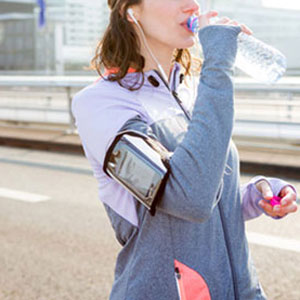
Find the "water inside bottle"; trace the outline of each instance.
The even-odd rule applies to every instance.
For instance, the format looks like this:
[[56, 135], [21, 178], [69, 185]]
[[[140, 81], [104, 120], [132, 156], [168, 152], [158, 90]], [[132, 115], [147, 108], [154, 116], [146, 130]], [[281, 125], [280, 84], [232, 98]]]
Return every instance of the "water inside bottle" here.
[[286, 70], [286, 65], [287, 65], [285, 56], [278, 50], [271, 46], [266, 44], [259, 40], [251, 36], [241, 33], [238, 38], [238, 50], [236, 60], [236, 67], [237, 67], [252, 77], [259, 81], [270, 84], [270, 83], [274, 83], [280, 79]]

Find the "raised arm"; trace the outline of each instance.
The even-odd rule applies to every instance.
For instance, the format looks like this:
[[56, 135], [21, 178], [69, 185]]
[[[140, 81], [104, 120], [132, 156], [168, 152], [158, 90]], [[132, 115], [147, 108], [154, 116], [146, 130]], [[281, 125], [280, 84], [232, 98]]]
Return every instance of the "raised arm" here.
[[233, 127], [234, 110], [233, 95], [233, 83], [231, 78], [237, 49], [237, 36], [241, 30], [238, 26], [220, 26], [216, 25], [203, 28], [199, 33], [199, 37], [202, 44], [204, 59], [199, 87], [192, 118], [183, 141], [176, 149], [170, 161], [170, 175], [159, 208], [164, 211], [185, 219], [201, 222], [209, 218], [218, 201], [217, 196], [220, 188], [227, 159], [227, 155]]
[[[157, 205], [157, 210], [194, 222], [202, 222], [209, 218], [219, 199], [218, 195], [223, 183], [223, 176], [232, 132], [234, 111], [233, 106], [233, 85], [231, 77], [237, 48], [237, 36], [241, 29], [236, 26], [216, 26], [206, 26], [199, 34], [204, 54], [204, 62], [192, 117], [183, 141], [177, 146], [174, 152], [168, 160], [168, 172], [164, 185], [164, 189], [160, 191], [159, 203]], [[119, 131], [106, 156], [104, 170], [136, 196], [145, 205], [152, 205], [151, 196], [157, 188], [159, 174], [154, 172], [139, 158], [139, 154], [145, 151], [137, 149], [139, 142], [130, 151], [127, 146], [129, 142], [121, 136], [130, 132], [147, 142], [148, 137], [157, 143], [158, 140], [151, 128], [143, 118], [139, 115], [127, 121]], [[156, 178], [153, 182], [149, 182], [148, 178]], [[147, 178], [142, 179], [147, 172]]]

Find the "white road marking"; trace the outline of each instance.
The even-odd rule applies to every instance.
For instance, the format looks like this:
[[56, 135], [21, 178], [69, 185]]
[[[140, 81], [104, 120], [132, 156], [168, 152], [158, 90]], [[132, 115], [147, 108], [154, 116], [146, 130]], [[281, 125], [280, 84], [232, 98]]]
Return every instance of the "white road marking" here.
[[282, 237], [276, 237], [269, 235], [262, 234], [253, 232], [247, 232], [247, 236], [249, 243], [265, 246], [283, 250], [292, 251], [300, 253], [300, 242], [299, 240], [280, 238]]
[[53, 162], [49, 163], [45, 162], [35, 161], [31, 159], [24, 159], [18, 158], [20, 159], [2, 158], [0, 156], [0, 163], [5, 163], [23, 165], [31, 167], [43, 168], [52, 170], [56, 170], [74, 173], [80, 174], [93, 175], [93, 172], [89, 166], [80, 166], [82, 165], [77, 166], [73, 164], [72, 165], [54, 164]]
[[47, 201], [51, 199], [49, 196], [47, 196], [35, 194], [19, 191], [4, 188], [0, 188], [0, 197], [14, 199], [12, 200], [17, 200], [21, 201], [34, 203]]

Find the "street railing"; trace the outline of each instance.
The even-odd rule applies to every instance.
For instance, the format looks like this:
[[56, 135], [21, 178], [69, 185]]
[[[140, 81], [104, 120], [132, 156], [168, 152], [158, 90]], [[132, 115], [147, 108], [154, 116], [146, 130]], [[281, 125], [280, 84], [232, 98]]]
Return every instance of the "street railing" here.
[[245, 137], [266, 138], [280, 140], [289, 140], [296, 144], [300, 144], [300, 78], [287, 78], [274, 85], [265, 85], [252, 82], [244, 82], [241, 80], [235, 84], [235, 93], [236, 103], [235, 108], [236, 110], [236, 125], [234, 131], [235, 136]]
[[[250, 79], [235, 78], [235, 116], [236, 124], [234, 132], [235, 136], [262, 137], [280, 139], [288, 139], [298, 143], [300, 142], [300, 77], [285, 78], [275, 85], [265, 85], [256, 83]], [[36, 76], [0, 76], [0, 121], [24, 122], [67, 125], [68, 129], [67, 131], [72, 133], [75, 130], [74, 121], [71, 110], [71, 106], [73, 95], [81, 89], [98, 79], [95, 77], [80, 77], [76, 76], [68, 77], [62, 76], [58, 77]]]
[[[0, 120], [7, 121], [31, 122], [64, 124], [68, 123], [69, 127], [67, 131], [71, 133], [75, 131], [74, 119], [71, 109], [71, 105], [73, 96], [76, 92], [95, 81], [96, 77], [76, 76], [69, 77], [61, 76], [0, 76]], [[37, 114], [27, 114], [23, 111], [37, 112]], [[43, 101], [29, 101], [24, 99], [34, 99]], [[56, 96], [62, 101], [54, 101]], [[12, 110], [16, 113], [7, 113]], [[1, 110], [3, 113], [1, 116]]]

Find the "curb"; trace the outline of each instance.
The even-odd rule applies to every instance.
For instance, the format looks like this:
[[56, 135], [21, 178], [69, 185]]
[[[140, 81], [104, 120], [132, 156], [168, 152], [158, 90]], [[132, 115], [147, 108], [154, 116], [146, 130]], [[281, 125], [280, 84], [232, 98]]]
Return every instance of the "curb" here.
[[32, 139], [18, 138], [4, 137], [0, 137], [0, 145], [5, 146], [24, 148], [30, 149], [41, 150], [51, 151], [56, 152], [60, 152], [73, 154], [84, 155], [84, 152], [82, 146], [78, 144], [60, 142], [52, 141], [43, 141]]

